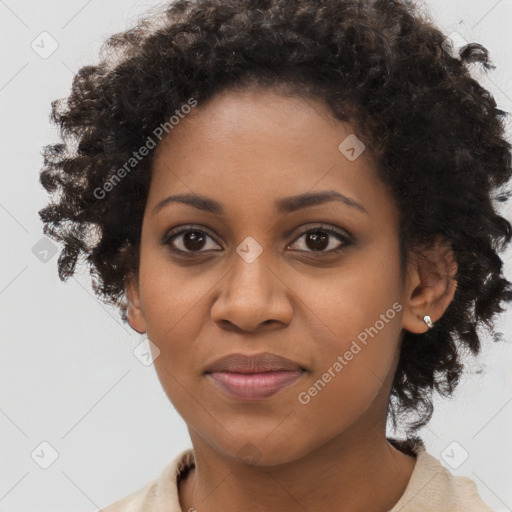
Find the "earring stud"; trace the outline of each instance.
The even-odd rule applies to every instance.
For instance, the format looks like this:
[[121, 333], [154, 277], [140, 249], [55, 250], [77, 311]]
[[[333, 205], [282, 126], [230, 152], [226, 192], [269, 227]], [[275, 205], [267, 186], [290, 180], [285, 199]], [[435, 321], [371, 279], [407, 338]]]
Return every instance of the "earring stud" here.
[[434, 326], [434, 325], [430, 317], [431, 316], [425, 315], [423, 318], [423, 319], [430, 329], [431, 328]]

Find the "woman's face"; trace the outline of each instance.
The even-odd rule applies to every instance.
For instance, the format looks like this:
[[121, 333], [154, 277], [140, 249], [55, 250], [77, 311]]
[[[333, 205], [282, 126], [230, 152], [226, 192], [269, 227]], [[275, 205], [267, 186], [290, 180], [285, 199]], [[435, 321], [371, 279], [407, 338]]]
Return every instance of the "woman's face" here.
[[[292, 461], [343, 435], [362, 440], [371, 430], [384, 428], [391, 380], [397, 363], [405, 293], [400, 284], [398, 232], [398, 213], [391, 196], [377, 179], [367, 154], [353, 137], [350, 125], [334, 119], [321, 102], [281, 96], [269, 91], [224, 92], [180, 120], [158, 147], [142, 230], [139, 279], [129, 286], [129, 319], [133, 328], [146, 334], [161, 352], [154, 362], [163, 389], [188, 426], [193, 442], [206, 444], [224, 456], [269, 465]], [[268, 352], [288, 359], [297, 365], [266, 375], [236, 372], [237, 366], [207, 373], [207, 369], [220, 357], [233, 354], [254, 355]], [[167, 199], [178, 194], [196, 198], [195, 204]]]

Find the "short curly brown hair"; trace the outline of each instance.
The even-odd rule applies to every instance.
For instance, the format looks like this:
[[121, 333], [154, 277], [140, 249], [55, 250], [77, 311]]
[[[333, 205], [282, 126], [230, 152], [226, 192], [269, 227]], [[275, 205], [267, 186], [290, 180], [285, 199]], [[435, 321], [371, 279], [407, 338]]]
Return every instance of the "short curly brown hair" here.
[[161, 125], [192, 97], [200, 107], [217, 93], [230, 88], [283, 86], [298, 95], [322, 99], [336, 118], [351, 122], [376, 160], [379, 176], [393, 194], [400, 212], [400, 251], [402, 270], [414, 249], [441, 236], [451, 243], [458, 266], [456, 295], [442, 317], [424, 335], [404, 331], [397, 370], [393, 381], [388, 411], [396, 427], [397, 419], [414, 412], [419, 417], [408, 426], [409, 434], [429, 422], [433, 412], [432, 399], [433, 390], [450, 397], [462, 374], [461, 356], [464, 351], [479, 354], [481, 341], [476, 329], [482, 324], [493, 329], [495, 315], [505, 310], [500, 303], [512, 300], [511, 283], [502, 276], [502, 261], [498, 254], [511, 241], [511, 224], [497, 212], [495, 201], [505, 202], [511, 194], [505, 187], [511, 175], [511, 146], [505, 139], [504, 111], [498, 109], [493, 96], [470, 75], [470, 64], [493, 69], [486, 48], [471, 42], [458, 55], [445, 43], [446, 36], [412, 2], [392, 0], [177, 0], [155, 16], [147, 16], [131, 29], [110, 37], [104, 44], [99, 64], [81, 67], [74, 79], [69, 97], [52, 102], [51, 121], [60, 126], [61, 142], [45, 146], [40, 182], [55, 200], [39, 212], [46, 234], [64, 245], [58, 261], [59, 278], [64, 281], [74, 273], [78, 257], [85, 256], [90, 268], [94, 290], [101, 299], [117, 306], [126, 323], [125, 279], [137, 274], [142, 222], [150, 182], [153, 151], [104, 194], [98, 193]]

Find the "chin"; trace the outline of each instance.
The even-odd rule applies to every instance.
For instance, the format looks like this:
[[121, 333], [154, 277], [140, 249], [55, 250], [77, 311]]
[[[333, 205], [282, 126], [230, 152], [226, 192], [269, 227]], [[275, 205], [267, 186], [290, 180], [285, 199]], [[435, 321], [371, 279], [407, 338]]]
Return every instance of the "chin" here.
[[275, 466], [292, 462], [305, 456], [314, 448], [306, 444], [302, 445], [299, 439], [290, 432], [286, 441], [277, 438], [271, 439], [267, 432], [267, 437], [263, 436], [256, 439], [254, 435], [242, 436], [234, 435], [233, 437], [237, 439], [236, 446], [228, 439], [228, 446], [224, 446], [222, 450], [225, 456], [241, 464], [248, 466], [257, 466], [262, 467]]

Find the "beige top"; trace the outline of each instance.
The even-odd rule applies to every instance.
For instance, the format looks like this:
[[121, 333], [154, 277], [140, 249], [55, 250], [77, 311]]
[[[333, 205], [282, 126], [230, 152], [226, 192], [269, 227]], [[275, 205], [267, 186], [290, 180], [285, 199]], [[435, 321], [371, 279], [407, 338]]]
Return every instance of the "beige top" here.
[[[426, 452], [424, 444], [420, 441], [407, 451], [417, 457], [416, 463], [407, 487], [403, 495], [389, 512], [494, 512], [491, 508], [484, 503], [480, 497], [475, 482], [467, 477], [455, 476], [434, 457]], [[173, 460], [166, 465], [158, 478], [151, 481], [137, 491], [103, 508], [103, 512], [183, 512], [180, 507], [178, 493], [178, 478], [184, 470], [194, 465], [194, 450], [190, 448], [180, 452]], [[389, 439], [397, 448], [401, 441]]]

